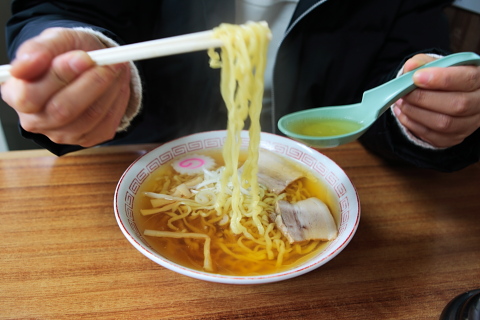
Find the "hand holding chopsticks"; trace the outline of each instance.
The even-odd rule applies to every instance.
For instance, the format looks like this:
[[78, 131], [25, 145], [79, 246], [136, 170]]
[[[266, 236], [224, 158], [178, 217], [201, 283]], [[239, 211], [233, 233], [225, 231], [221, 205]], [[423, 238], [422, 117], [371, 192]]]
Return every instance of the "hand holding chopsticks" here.
[[[166, 38], [104, 49], [92, 51], [88, 52], [92, 60], [98, 65], [104, 65], [115, 64], [130, 61], [134, 61], [184, 53], [199, 51], [222, 46], [221, 40], [213, 38], [213, 31], [204, 31], [195, 33]], [[11, 65], [0, 65], [0, 84], [6, 81], [10, 76]]]
[[[73, 29], [59, 28], [43, 31], [39, 36], [24, 42], [17, 52], [18, 58], [13, 65], [0, 66], [1, 80], [11, 79], [1, 85], [2, 99], [17, 112], [21, 126], [25, 131], [46, 136], [54, 143], [89, 147], [112, 139], [119, 130], [128, 126], [130, 121], [140, 106], [141, 98], [140, 79], [125, 62], [202, 50], [214, 47], [222, 46], [222, 42], [213, 38], [213, 31], [208, 31], [105, 49], [95, 35]], [[12, 72], [16, 78], [11, 77]]]

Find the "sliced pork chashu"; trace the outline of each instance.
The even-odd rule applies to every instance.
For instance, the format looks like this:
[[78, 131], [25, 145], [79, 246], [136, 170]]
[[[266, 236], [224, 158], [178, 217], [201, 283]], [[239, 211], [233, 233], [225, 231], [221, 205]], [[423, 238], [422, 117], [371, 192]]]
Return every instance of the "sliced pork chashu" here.
[[304, 176], [303, 172], [295, 167], [292, 163], [288, 161], [281, 156], [265, 149], [260, 149], [258, 163], [258, 183], [265, 186], [269, 190], [277, 194], [282, 193], [289, 184]]
[[280, 231], [286, 236], [290, 243], [295, 243], [310, 240], [322, 240], [324, 241], [336, 239], [338, 233], [336, 224], [331, 213], [326, 204], [317, 198], [309, 198], [293, 204], [283, 200], [277, 201], [275, 212], [272, 217]]

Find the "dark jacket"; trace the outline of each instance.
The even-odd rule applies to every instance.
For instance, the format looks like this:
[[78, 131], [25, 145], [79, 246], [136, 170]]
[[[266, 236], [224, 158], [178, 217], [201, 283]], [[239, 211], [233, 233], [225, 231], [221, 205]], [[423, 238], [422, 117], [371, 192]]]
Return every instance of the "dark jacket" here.
[[[306, 108], [359, 102], [364, 91], [393, 78], [405, 59], [418, 52], [442, 52], [448, 49], [448, 25], [442, 13], [443, 7], [451, 1], [441, 0], [326, 0], [322, 1], [300, 0], [289, 27], [279, 49], [275, 66], [273, 93], [276, 119], [287, 113]], [[85, 26], [98, 30], [122, 44], [131, 43], [211, 29], [223, 22], [234, 22], [234, 1], [218, 0], [184, 0], [180, 1], [122, 0], [109, 1], [83, 0], [58, 1], [14, 0], [12, 4], [12, 17], [7, 26], [9, 53], [12, 58], [22, 42], [49, 27], [58, 26], [68, 27]], [[128, 143], [163, 142], [188, 133], [226, 128], [226, 115], [219, 91], [219, 71], [209, 68], [207, 53], [197, 52], [137, 62], [144, 86], [143, 110], [127, 133], [119, 134], [111, 144]], [[404, 160], [417, 166], [444, 171], [457, 170], [478, 161], [480, 155], [480, 129], [458, 146], [444, 150], [427, 150], [412, 144], [400, 131], [389, 110], [361, 139], [365, 146], [388, 158]], [[80, 148], [76, 146], [56, 145], [40, 134], [22, 133], [58, 155]]]

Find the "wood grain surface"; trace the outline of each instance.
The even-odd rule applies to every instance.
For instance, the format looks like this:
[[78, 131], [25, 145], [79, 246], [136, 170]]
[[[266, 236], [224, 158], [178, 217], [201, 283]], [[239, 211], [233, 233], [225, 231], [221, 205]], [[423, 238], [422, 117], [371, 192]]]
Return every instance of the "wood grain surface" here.
[[455, 173], [439, 173], [386, 162], [369, 153], [356, 142], [340, 147], [321, 151], [343, 168], [356, 187], [361, 200], [362, 214], [359, 229], [348, 247], [329, 263], [310, 273], [290, 280], [272, 284], [248, 286], [218, 284], [192, 279], [165, 269], [146, 258], [130, 245], [117, 226], [113, 211], [113, 195], [116, 184], [124, 170], [138, 157], [154, 147], [150, 145], [95, 148], [58, 158], [45, 151], [19, 151], [0, 154], [0, 319], [438, 319], [443, 308], [455, 296], [466, 291], [480, 288], [480, 163]]

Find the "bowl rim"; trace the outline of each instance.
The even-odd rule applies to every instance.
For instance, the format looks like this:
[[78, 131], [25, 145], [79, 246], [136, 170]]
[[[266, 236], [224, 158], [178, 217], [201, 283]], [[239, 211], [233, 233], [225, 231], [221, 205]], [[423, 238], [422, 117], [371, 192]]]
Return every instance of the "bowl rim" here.
[[[307, 154], [330, 164], [329, 168], [334, 168], [336, 173], [342, 174], [342, 181], [350, 191], [345, 190], [345, 194], [350, 194], [354, 196], [353, 204], [355, 220], [350, 221], [347, 233], [342, 235], [342, 240], [336, 241], [339, 237], [328, 244], [320, 254], [324, 256], [320, 259], [313, 257], [292, 269], [270, 274], [251, 276], [236, 276], [211, 273], [188, 268], [169, 260], [153, 250], [141, 236], [138, 229], [132, 231], [136, 226], [128, 224], [128, 213], [123, 214], [120, 205], [124, 203], [124, 199], [119, 198], [120, 194], [126, 191], [126, 183], [134, 169], [144, 169], [146, 161], [155, 156], [163, 150], [171, 149], [183, 141], [187, 142], [193, 138], [210, 137], [221, 139], [223, 143], [226, 130], [214, 130], [187, 135], [167, 142], [142, 155], [132, 162], [122, 174], [115, 188], [113, 205], [116, 220], [120, 229], [129, 242], [142, 254], [154, 262], [170, 270], [192, 278], [213, 282], [229, 284], [259, 284], [276, 282], [293, 278], [314, 270], [330, 261], [342, 251], [352, 239], [358, 229], [361, 213], [360, 200], [356, 189], [351, 180], [340, 166], [319, 151], [309, 147], [290, 138], [263, 132], [261, 134], [261, 147], [272, 150], [272, 141], [280, 141]], [[248, 139], [248, 131], [242, 131], [242, 139]], [[294, 161], [305, 164], [294, 158], [288, 158]], [[320, 177], [315, 173], [315, 177], [325, 180]], [[340, 217], [343, 213], [343, 208], [341, 208]], [[335, 243], [335, 248], [329, 248]], [[133, 212], [131, 212], [132, 220], [133, 224]]]

